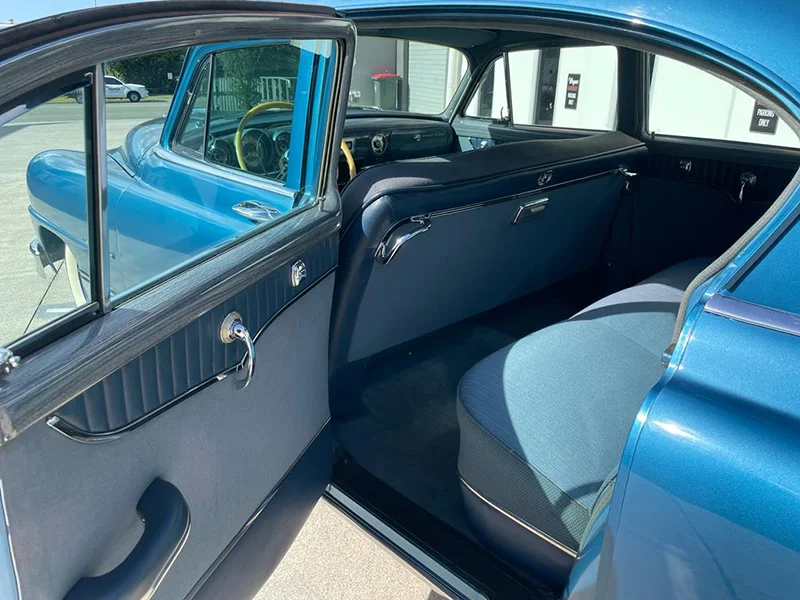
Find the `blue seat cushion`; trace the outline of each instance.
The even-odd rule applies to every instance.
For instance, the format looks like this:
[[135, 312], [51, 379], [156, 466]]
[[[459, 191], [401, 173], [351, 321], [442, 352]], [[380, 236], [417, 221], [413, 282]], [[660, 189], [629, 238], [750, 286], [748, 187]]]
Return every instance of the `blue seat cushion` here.
[[567, 321], [542, 329], [502, 349], [475, 365], [460, 381], [457, 406], [461, 431], [459, 469], [466, 494], [475, 494], [539, 534], [540, 541], [568, 554], [577, 550], [600, 488], [617, 464], [640, 403], [662, 374], [661, 354], [670, 342], [683, 291], [711, 259], [698, 259], [676, 265], [639, 284], [596, 302]]

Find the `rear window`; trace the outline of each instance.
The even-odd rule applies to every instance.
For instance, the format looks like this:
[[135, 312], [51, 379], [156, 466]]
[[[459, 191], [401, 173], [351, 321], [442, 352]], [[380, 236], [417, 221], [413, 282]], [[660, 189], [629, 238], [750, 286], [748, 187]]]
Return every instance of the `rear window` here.
[[648, 131], [654, 135], [669, 135], [787, 147], [800, 148], [798, 136], [777, 115], [772, 107], [761, 103], [742, 90], [719, 78], [698, 68], [661, 56], [652, 56], [652, 61]]
[[450, 103], [467, 69], [467, 60], [463, 53], [450, 47], [402, 39], [371, 37], [359, 37], [357, 46], [348, 102], [349, 111], [377, 112], [382, 111], [403, 112], [428, 115], [437, 115], [443, 112]]
[[612, 46], [590, 46], [586, 47], [558, 47], [512, 51], [507, 54], [509, 64], [504, 64], [504, 57], [498, 58], [485, 73], [465, 113], [466, 116], [505, 121], [514, 125], [599, 130], [614, 130], [617, 119], [617, 49]]

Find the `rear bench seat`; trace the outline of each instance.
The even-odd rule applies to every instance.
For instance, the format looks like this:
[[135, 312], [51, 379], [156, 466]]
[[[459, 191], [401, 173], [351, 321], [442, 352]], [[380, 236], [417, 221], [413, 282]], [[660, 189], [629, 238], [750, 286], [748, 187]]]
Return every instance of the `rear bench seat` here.
[[459, 463], [462, 491], [469, 516], [479, 537], [515, 563], [557, 583], [565, 582], [599, 495], [613, 483], [621, 452], [642, 400], [662, 375], [661, 355], [670, 342], [684, 289], [712, 259], [695, 259], [674, 266], [636, 285], [600, 300], [568, 320], [536, 332], [485, 358], [464, 375], [459, 386], [457, 408], [461, 434]]

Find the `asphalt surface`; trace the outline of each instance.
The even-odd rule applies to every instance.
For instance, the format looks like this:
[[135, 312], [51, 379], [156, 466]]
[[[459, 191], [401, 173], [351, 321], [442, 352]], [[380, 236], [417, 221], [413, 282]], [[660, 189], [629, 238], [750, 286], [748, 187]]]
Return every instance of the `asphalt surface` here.
[[324, 500], [320, 500], [295, 542], [269, 580], [255, 597], [256, 600], [446, 600], [447, 596], [442, 595], [390, 551]]
[[[29, 331], [73, 310], [75, 306], [61, 260], [46, 270], [46, 279], [37, 274], [28, 247], [34, 236], [28, 209], [26, 170], [28, 162], [41, 151], [59, 149], [83, 151], [83, 106], [73, 102], [44, 104], [0, 128], [0, 196], [4, 203], [0, 226], [0, 273], [4, 279], [0, 291], [0, 345], [4, 345]], [[359, 599], [438, 600], [442, 597], [403, 562], [325, 501], [320, 501], [294, 544], [269, 581], [255, 598], [259, 600], [320, 600]], [[120, 145], [128, 131], [137, 124], [163, 114], [168, 108], [168, 102], [115, 102], [107, 104], [107, 136], [109, 149]]]

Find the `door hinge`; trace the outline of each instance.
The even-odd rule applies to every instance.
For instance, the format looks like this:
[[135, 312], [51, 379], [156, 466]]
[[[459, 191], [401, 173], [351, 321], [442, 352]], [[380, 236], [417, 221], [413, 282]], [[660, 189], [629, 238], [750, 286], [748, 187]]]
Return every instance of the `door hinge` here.
[[0, 379], [6, 377], [11, 371], [19, 366], [21, 361], [20, 358], [11, 351], [3, 347], [0, 347]]

